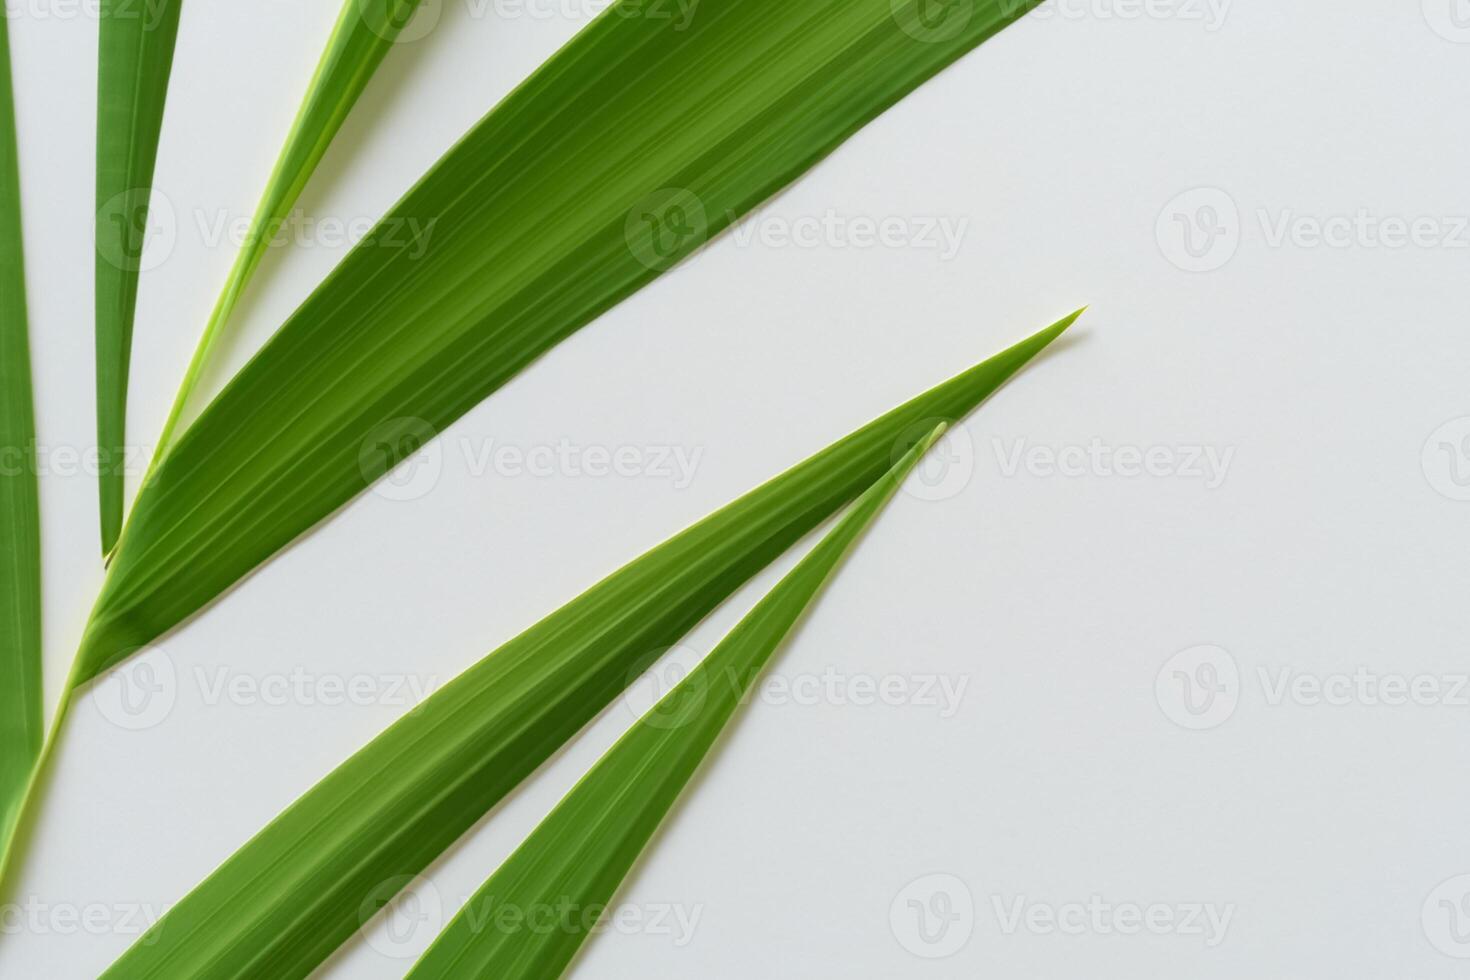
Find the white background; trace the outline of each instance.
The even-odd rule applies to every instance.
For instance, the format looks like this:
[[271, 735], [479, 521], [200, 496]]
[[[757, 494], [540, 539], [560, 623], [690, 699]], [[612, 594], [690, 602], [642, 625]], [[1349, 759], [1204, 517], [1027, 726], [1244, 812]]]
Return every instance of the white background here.
[[[1470, 213], [1470, 7], [1462, 0], [1312, 3], [1054, 0], [881, 117], [749, 223], [565, 343], [445, 434], [431, 491], [407, 502], [366, 495], [148, 655], [170, 692], [138, 731], [119, 725], [104, 693], [80, 701], [0, 938], [0, 975], [92, 977], [134, 940], [139, 915], [157, 915], [332, 767], [408, 709], [394, 678], [439, 685], [600, 577], [710, 510], [893, 405], [1087, 302], [1076, 334], [985, 405], [957, 434], [944, 493], [912, 492], [894, 502], [774, 668], [783, 679], [840, 676], [816, 704], [758, 697], [621, 896], [648, 920], [667, 907], [699, 918], [691, 936], [655, 926], [596, 938], [573, 968], [575, 977], [1449, 978], [1465, 975], [1470, 871], [1470, 711], [1465, 623], [1470, 497], [1470, 332], [1464, 300]], [[62, 0], [11, 0], [40, 443], [58, 455], [44, 478], [48, 700], [54, 702], [100, 576], [94, 480], [65, 461], [93, 443], [91, 243], [96, 17]], [[152, 440], [234, 252], [205, 238], [214, 221], [248, 217], [338, 10], [336, 0], [189, 0], [184, 10], [155, 183], [176, 214], [174, 246], [142, 279], [130, 437]], [[391, 53], [300, 201], [312, 218], [371, 220], [594, 11], [572, 0], [503, 6], [444, 0], [428, 35]], [[620, 702], [437, 865], [391, 934], [379, 919], [323, 971], [324, 977], [393, 978], [635, 715]], [[309, 240], [269, 255], [240, 314], [226, 369], [239, 366], [346, 252], [346, 244]], [[484, 447], [554, 447], [697, 452], [692, 482], [650, 470], [634, 477], [473, 472]], [[822, 231], [815, 248], [783, 243], [782, 229], [858, 218], [965, 223], [958, 250], [860, 245], [848, 231]], [[211, 694], [221, 680], [247, 685], [293, 676], [377, 684], [370, 705]], [[852, 677], [964, 685], [959, 704], [855, 704]], [[708, 649], [780, 570], [774, 568], [689, 637], [685, 663]], [[1160, 934], [1124, 935], [1128, 911], [1071, 919], [1070, 903], [1153, 906]], [[1154, 474], [1127, 476], [1081, 451], [1159, 448]], [[1213, 480], [1186, 465], [1197, 448], [1229, 463]], [[1192, 905], [1230, 916], [1223, 935], [1188, 919]], [[1391, 248], [1395, 222], [1423, 219], [1419, 241]], [[1314, 242], [1311, 222], [1337, 218], [1348, 237]], [[1327, 680], [1335, 704], [1280, 682]], [[1417, 684], [1421, 703], [1392, 704], [1395, 683]], [[1331, 681], [1358, 671], [1385, 690]]]

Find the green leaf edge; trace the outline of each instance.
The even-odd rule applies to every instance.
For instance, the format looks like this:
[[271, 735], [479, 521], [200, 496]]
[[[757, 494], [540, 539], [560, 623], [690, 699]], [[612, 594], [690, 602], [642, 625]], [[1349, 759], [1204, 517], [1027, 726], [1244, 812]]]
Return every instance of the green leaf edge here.
[[97, 430], [99, 453], [99, 508], [102, 554], [112, 553], [122, 529], [125, 496], [126, 416], [131, 349], [139, 275], [155, 164], [181, 9], [183, 0], [100, 0], [97, 123], [95, 299]]
[[[110, 980], [156, 980], [183, 975], [200, 979], [257, 977], [275, 980], [306, 976], [378, 911], [379, 907], [436, 858], [639, 675], [649, 655], [672, 644], [753, 575], [873, 483], [938, 421], [953, 422], [969, 412], [1069, 327], [1081, 310], [877, 419], [643, 555], [470, 667], [319, 782], [180, 901], [103, 975]], [[375, 824], [389, 808], [382, 783], [389, 760], [454, 773], [447, 790], [428, 773], [398, 796], [419, 814], [416, 822]], [[379, 842], [365, 860], [353, 860], [352, 875], [326, 867], [324, 833]], [[438, 725], [460, 740], [436, 756], [425, 741]], [[662, 583], [658, 591], [628, 592], [649, 579]], [[421, 812], [426, 804], [444, 818], [437, 827]]]
[[[689, 674], [624, 734], [468, 901], [410, 971], [405, 980], [447, 980], [467, 976], [495, 977], [499, 980], [530, 980], [562, 975], [602, 918], [591, 914], [607, 910], [626, 877], [777, 651], [865, 530], [889, 502], [913, 467], [946, 430], [941, 422], [853, 504], [834, 527]], [[521, 916], [542, 910], [558, 910], [558, 919], [525, 928], [502, 925], [492, 906]]]
[[385, 0], [394, 7], [379, 23], [369, 23], [361, 8], [373, 0], [345, 0], [253, 217], [244, 244], [240, 249], [192, 357], [158, 440], [150, 470], [156, 467], [171, 446], [175, 432], [208, 365], [210, 356], [225, 334], [229, 318], [268, 248], [273, 230], [287, 216], [373, 75], [422, 0]]
[[[622, 219], [602, 219], [625, 210], [621, 203], [599, 217], [594, 236], [577, 248], [616, 244], [618, 273], [584, 301], [549, 314], [520, 311], [517, 318], [533, 325], [528, 333], [500, 336], [485, 323], [465, 323], [432, 341], [415, 369], [352, 395], [354, 407], [315, 415], [322, 391], [352, 388], [323, 364], [338, 361], [351, 341], [336, 330], [368, 333], [333, 319], [334, 283], [353, 283], [399, 249], [357, 247], [186, 430], [140, 494], [85, 634], [75, 678], [87, 680], [202, 611], [248, 574], [370, 486], [381, 474], [363, 453], [385, 426], [408, 421], [438, 433], [563, 339], [662, 273], [630, 253]], [[907, 51], [902, 68], [866, 88], [854, 74], [852, 99], [815, 142], [767, 147], [776, 157], [711, 206], [711, 235], [803, 173], [908, 92], [1025, 13], [1038, 0], [962, 0], [972, 8], [963, 33], [940, 44], [914, 39], [893, 18], [914, 13], [914, 0], [862, 0], [862, 23], [842, 21], [853, 34], [837, 50], [843, 70], [853, 74], [877, 49]], [[443, 228], [452, 219], [479, 235], [469, 213], [423, 210], [426, 190], [437, 182], [463, 183], [466, 168], [484, 170], [477, 154], [500, 146], [525, 111], [544, 119], [542, 99], [568, 104], [560, 95], [571, 66], [615, 52], [630, 40], [652, 43], [670, 32], [636, 18], [637, 0], [619, 0], [508, 96], [448, 152], [391, 211], [379, 228], [419, 211]], [[801, 10], [800, 23], [843, 10], [840, 0], [824, 0], [825, 7]], [[774, 10], [781, 9], [776, 0], [742, 0], [723, 9]], [[811, 105], [835, 98], [831, 81], [802, 95]], [[474, 351], [474, 371], [449, 378], [435, 373], [449, 371]], [[289, 436], [311, 442], [283, 455], [273, 449]], [[279, 370], [286, 370], [292, 393], [279, 399]], [[445, 232], [440, 230], [422, 261], [433, 262]], [[287, 489], [321, 478], [314, 492], [298, 495]], [[313, 345], [315, 336], [342, 338], [321, 351]], [[414, 381], [431, 376], [437, 380], [430, 390], [414, 389]], [[657, 180], [683, 186], [680, 175], [668, 171]], [[764, 129], [753, 116], [741, 124], [743, 131]], [[223, 448], [238, 443], [247, 450], [236, 455]]]
[[0, 857], [8, 853], [43, 740], [42, 616], [39, 490], [35, 451], [35, 426], [25, 287], [18, 152], [7, 18], [0, 18], [0, 524], [5, 527], [4, 546], [0, 548], [0, 600], [6, 612], [0, 616]]

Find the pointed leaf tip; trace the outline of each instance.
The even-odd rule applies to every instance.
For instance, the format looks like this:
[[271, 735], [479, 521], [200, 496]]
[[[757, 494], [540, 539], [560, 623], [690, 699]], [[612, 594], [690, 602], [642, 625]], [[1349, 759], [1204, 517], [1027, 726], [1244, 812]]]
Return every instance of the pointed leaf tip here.
[[1068, 329], [1089, 309], [1089, 305], [1084, 305], [1060, 320], [1042, 333], [1049, 334], [1053, 340]]
[[1089, 307], [1084, 306], [1051, 325], [1036, 333], [1015, 345], [1003, 354], [1019, 356], [1020, 362], [1016, 365], [1017, 369], [1036, 356], [1070, 328]]
[[616, 743], [478, 890], [410, 972], [405, 980], [445, 980], [469, 976], [519, 980], [559, 976], [594, 932], [593, 924], [569, 918], [553, 929], [486, 929], [479, 925], [492, 908], [610, 908], [625, 879], [718, 739], [729, 727], [773, 657], [837, 571], [843, 559], [879, 515], [923, 455], [948, 427], [942, 421], [871, 485], [812, 550], [726, 636], [704, 660]]
[[[917, 396], [827, 447], [626, 565], [441, 688], [308, 792], [175, 906], [105, 974], [111, 980], [183, 976], [304, 976], [361, 927], [365, 895], [375, 909], [445, 850], [645, 671], [647, 653], [671, 648], [742, 585], [836, 512], [850, 505], [841, 536], [819, 542], [822, 560], [837, 564], [841, 547], [862, 532], [853, 518], [877, 509], [906, 473], [894, 470], [894, 449], [903, 445], [905, 467], [947, 430], [938, 421], [961, 419], [1017, 372], [1043, 343], [1035, 337]], [[149, 608], [109, 600], [116, 590], [100, 599], [79, 658], [76, 680], [88, 679], [154, 639], [169, 623]], [[123, 579], [134, 525], [119, 553], [109, 588], [153, 579]], [[259, 969], [227, 971], [232, 950], [250, 949]]]
[[950, 427], [950, 422], [943, 421], [938, 422], [926, 437], [917, 445], [916, 460], [926, 454], [941, 440]]

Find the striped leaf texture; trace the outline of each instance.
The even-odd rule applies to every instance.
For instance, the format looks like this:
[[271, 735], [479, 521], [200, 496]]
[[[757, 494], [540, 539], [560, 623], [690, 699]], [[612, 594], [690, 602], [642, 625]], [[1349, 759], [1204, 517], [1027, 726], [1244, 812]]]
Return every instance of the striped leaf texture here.
[[227, 326], [229, 318], [265, 252], [360, 95], [417, 10], [420, 0], [346, 0], [254, 215], [244, 243], [230, 271], [226, 283], [206, 325], [158, 441], [157, 455], [165, 453], [212, 353]]
[[561, 975], [602, 918], [618, 888], [774, 654], [858, 538], [880, 512], [918, 460], [944, 431], [942, 423], [856, 501], [831, 532], [779, 583], [695, 669], [624, 735], [467, 903], [408, 975], [409, 980], [453, 980], [465, 977], [494, 977], [498, 980], [540, 980]]
[[0, 18], [0, 530], [0, 671], [0, 857], [6, 854], [43, 737], [42, 700], [40, 541], [34, 417], [23, 258], [18, 163], [7, 22]]
[[304, 977], [639, 676], [650, 663], [751, 577], [872, 485], [936, 426], [965, 415], [1071, 324], [1076, 314], [882, 416], [640, 557], [498, 649], [430, 697], [310, 790], [174, 907], [104, 975], [111, 980], [260, 978], [264, 980]]
[[653, 278], [804, 171], [920, 83], [1024, 13], [1035, 0], [726, 0], [699, 6], [692, 17], [669, 19], [665, 5], [619, 0], [508, 97], [443, 158], [319, 287], [179, 439], [141, 491], [89, 626], [75, 677], [83, 681], [170, 629], [346, 502], [553, 346]]
[[124, 506], [124, 469], [129, 369], [139, 275], [145, 264], [151, 188], [182, 0], [99, 0], [99, 38], [97, 123], [95, 304], [97, 416], [100, 510], [103, 554], [113, 550], [122, 525]]

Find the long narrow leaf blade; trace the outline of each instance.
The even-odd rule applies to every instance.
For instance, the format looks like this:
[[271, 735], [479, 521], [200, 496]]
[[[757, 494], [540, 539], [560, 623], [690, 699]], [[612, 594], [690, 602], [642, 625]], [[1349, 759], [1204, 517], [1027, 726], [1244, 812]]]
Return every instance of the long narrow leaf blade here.
[[421, 432], [438, 432], [541, 355], [797, 176], [922, 81], [1024, 13], [1036, 0], [725, 0], [698, 6], [689, 19], [668, 19], [667, 5], [619, 0], [487, 117], [438, 164], [343, 262], [178, 440], [140, 496], [95, 613], [79, 676], [84, 679], [183, 620], [391, 468]]
[[[834, 529], [746, 616], [700, 665], [624, 735], [468, 902], [408, 975], [408, 980], [451, 980], [466, 977], [493, 977], [497, 980], [544, 980], [561, 974], [601, 919], [589, 911], [607, 909], [617, 889], [773, 655], [857, 539], [887, 503], [911, 469], [943, 431], [942, 423], [856, 501]], [[508, 919], [500, 917], [505, 908], [517, 914]], [[535, 927], [503, 926], [518, 921]]]
[[17, 813], [42, 743], [41, 617], [39, 520], [33, 403], [22, 246], [18, 160], [7, 23], [0, 19], [0, 526], [4, 544], [0, 544], [0, 859], [6, 853], [14, 831]]
[[305, 976], [363, 924], [363, 910], [390, 898], [635, 679], [651, 655], [670, 646], [755, 573], [880, 478], [899, 456], [941, 422], [962, 417], [1069, 326], [1076, 314], [881, 417], [642, 556], [480, 661], [370, 743], [295, 803], [180, 902], [107, 972], [112, 980], [183, 977], [285, 979]]
[[346, 0], [256, 211], [243, 246], [237, 256], [189, 366], [158, 442], [157, 455], [165, 453], [215, 346], [224, 333], [229, 317], [277, 230], [290, 211], [335, 136], [377, 68], [416, 11], [421, 0]]
[[143, 266], [151, 187], [182, 0], [100, 0], [97, 132], [95, 298], [97, 425], [100, 466], [99, 484], [103, 554], [112, 551], [122, 526], [128, 377], [139, 272]]

